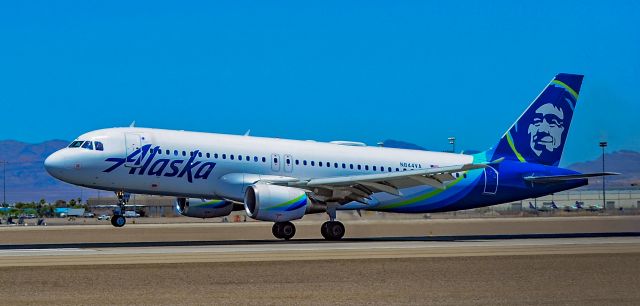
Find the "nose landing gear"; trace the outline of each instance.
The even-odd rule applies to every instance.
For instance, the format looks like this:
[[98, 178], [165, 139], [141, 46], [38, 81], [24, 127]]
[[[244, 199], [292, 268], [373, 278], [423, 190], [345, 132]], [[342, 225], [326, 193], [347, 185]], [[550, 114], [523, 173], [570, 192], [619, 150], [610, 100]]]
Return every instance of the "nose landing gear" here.
[[126, 219], [123, 214], [124, 214], [126, 203], [127, 203], [129, 198], [129, 194], [126, 194], [122, 191], [116, 192], [116, 194], [118, 199], [118, 203], [117, 206], [114, 210], [113, 212], [113, 216], [111, 218], [111, 224], [115, 227], [123, 227], [126, 223]]
[[126, 223], [126, 219], [124, 216], [120, 215], [116, 215], [114, 214], [111, 219], [111, 224], [115, 227], [123, 227]]

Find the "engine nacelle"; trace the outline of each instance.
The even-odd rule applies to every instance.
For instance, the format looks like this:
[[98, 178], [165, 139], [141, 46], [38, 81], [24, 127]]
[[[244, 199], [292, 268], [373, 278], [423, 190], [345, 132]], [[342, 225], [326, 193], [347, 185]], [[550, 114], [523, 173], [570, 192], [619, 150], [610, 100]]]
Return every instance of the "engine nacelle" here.
[[190, 217], [201, 218], [210, 218], [227, 216], [233, 211], [233, 203], [223, 200], [209, 200], [194, 198], [176, 198], [176, 208], [181, 215]]
[[296, 188], [264, 184], [255, 184], [248, 187], [245, 192], [244, 207], [248, 216], [254, 219], [265, 221], [271, 221], [280, 222], [294, 220], [302, 218], [311, 202], [304, 190]]

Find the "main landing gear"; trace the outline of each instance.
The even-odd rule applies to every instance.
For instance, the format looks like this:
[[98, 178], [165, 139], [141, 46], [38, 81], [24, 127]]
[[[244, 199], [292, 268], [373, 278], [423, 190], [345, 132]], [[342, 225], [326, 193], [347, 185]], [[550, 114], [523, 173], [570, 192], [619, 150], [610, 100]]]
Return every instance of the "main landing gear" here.
[[[327, 213], [331, 219], [328, 221], [323, 223], [321, 227], [321, 234], [326, 240], [335, 241], [342, 239], [345, 233], [345, 229], [344, 225], [340, 222], [335, 220], [336, 218], [336, 205], [330, 205], [327, 209]], [[295, 225], [288, 221], [284, 222], [275, 222], [272, 228], [272, 232], [275, 237], [279, 239], [290, 240], [295, 235], [296, 231]]]
[[114, 210], [113, 212], [113, 216], [111, 218], [111, 224], [115, 227], [123, 227], [126, 223], [126, 219], [123, 215], [123, 214], [125, 210], [126, 202], [128, 201], [129, 195], [121, 191], [117, 192], [116, 193], [116, 194], [118, 198], [118, 202], [117, 206]]
[[339, 240], [344, 236], [345, 232], [345, 228], [343, 224], [341, 222], [337, 221], [328, 221], [324, 223], [323, 223], [321, 227], [321, 233], [323, 237], [327, 240], [335, 241]]
[[335, 220], [336, 218], [336, 209], [337, 205], [333, 204], [333, 205], [329, 204], [327, 208], [327, 213], [329, 216], [330, 220], [322, 224], [321, 229], [321, 233], [323, 237], [327, 240], [336, 241], [342, 239], [345, 233], [345, 229], [344, 225], [340, 222]]
[[282, 239], [289, 240], [295, 235], [296, 231], [295, 225], [292, 223], [288, 221], [284, 222], [277, 222], [273, 225], [272, 230], [273, 235], [277, 238]]

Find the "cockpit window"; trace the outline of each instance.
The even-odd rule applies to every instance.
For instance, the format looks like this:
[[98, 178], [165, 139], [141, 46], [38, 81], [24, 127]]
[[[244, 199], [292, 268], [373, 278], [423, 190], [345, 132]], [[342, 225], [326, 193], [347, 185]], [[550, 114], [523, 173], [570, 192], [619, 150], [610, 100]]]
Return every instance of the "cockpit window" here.
[[90, 150], [93, 150], [93, 143], [90, 141], [85, 141], [83, 145], [82, 144], [82, 148]]
[[102, 151], [104, 150], [103, 143], [98, 141], [96, 141], [95, 144], [95, 150]]
[[83, 143], [85, 141], [74, 141], [67, 147], [71, 148], [75, 148], [80, 147]]

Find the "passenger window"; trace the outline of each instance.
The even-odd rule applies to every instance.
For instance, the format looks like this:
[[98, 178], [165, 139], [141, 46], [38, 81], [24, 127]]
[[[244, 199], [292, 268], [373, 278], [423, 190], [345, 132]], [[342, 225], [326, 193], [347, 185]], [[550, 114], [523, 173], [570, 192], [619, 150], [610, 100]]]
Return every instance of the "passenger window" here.
[[354, 169], [354, 165], [352, 164], [350, 164], [350, 169]]
[[275, 159], [274, 157], [273, 162], [277, 164], [278, 163], [278, 159], [276, 157]]
[[266, 157], [262, 157], [262, 162], [265, 163], [266, 161]]
[[238, 160], [241, 161], [243, 160], [243, 156], [242, 155], [238, 155]]
[[398, 172], [399, 172], [399, 168], [396, 168], [395, 171]]
[[198, 156], [201, 157], [202, 157], [202, 152], [198, 152]]
[[346, 168], [346, 164], [344, 163], [342, 163], [342, 168], [345, 169]]
[[250, 161], [250, 156], [247, 155], [245, 158], [246, 161]]
[[234, 156], [232, 153], [230, 156], [231, 161], [232, 160], [234, 160]]
[[361, 170], [361, 165], [358, 164], [357, 167], [358, 170]]
[[321, 168], [323, 164], [320, 160], [319, 165]]
[[303, 160], [303, 165], [307, 166], [305, 165], [307, 165], [307, 161], [305, 160]]
[[182, 151], [182, 156], [186, 156], [186, 151]]
[[174, 150], [174, 155], [177, 156], [178, 156], [178, 151], [176, 150]]
[[222, 159], [226, 159], [226, 154], [222, 154]]
[[326, 165], [326, 167], [331, 167], [331, 163], [329, 162], [327, 162]]
[[376, 166], [373, 166], [372, 170], [375, 171], [377, 170]]
[[295, 164], [298, 165], [299, 165], [299, 160], [295, 160]]
[[388, 167], [388, 172], [392, 172], [392, 168], [390, 167]]
[[254, 162], [258, 162], [258, 157], [256, 156], [254, 156]]
[[367, 170], [369, 170], [369, 166], [367, 165], [365, 165], [365, 170], [369, 171]]
[[338, 168], [338, 163], [334, 163], [334, 168]]
[[210, 153], [206, 153], [206, 158], [210, 158]]
[[310, 162], [311, 166], [315, 166], [315, 162], [313, 161]]
[[93, 143], [90, 141], [85, 141], [83, 145], [82, 144], [82, 148], [90, 150], [93, 150]]
[[291, 163], [290, 159], [287, 158], [286, 160], [286, 164], [289, 165]]
[[103, 151], [104, 149], [102, 142], [96, 141], [95, 144], [95, 149], [99, 151]]
[[166, 155], [170, 155], [170, 150], [166, 149], [168, 150], [165, 151]]

